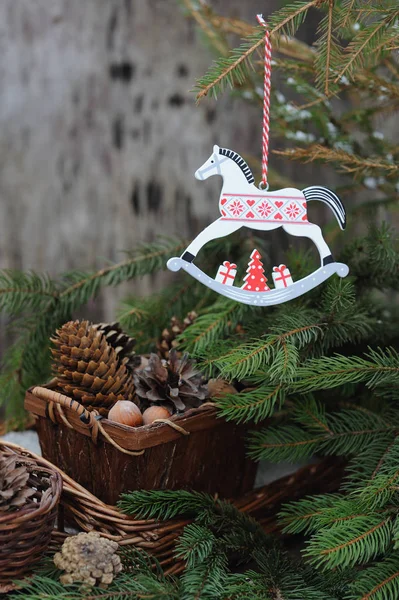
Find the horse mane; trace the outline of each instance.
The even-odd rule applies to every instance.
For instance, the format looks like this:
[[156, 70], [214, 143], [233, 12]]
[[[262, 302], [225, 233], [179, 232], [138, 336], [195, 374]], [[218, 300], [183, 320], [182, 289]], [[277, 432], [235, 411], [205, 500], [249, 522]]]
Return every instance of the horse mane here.
[[240, 155], [234, 151], [226, 148], [219, 148], [219, 154], [226, 156], [234, 161], [238, 165], [245, 176], [249, 184], [253, 184], [255, 180], [251, 170], [248, 165]]

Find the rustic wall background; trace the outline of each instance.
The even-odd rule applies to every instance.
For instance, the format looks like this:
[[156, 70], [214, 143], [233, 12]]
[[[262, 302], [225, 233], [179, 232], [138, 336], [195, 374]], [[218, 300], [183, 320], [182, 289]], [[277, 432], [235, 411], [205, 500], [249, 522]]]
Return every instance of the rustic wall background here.
[[[217, 215], [218, 181], [209, 181], [206, 186], [195, 181], [192, 174], [210, 153], [213, 143], [239, 148], [244, 154], [260, 143], [259, 112], [226, 97], [217, 102], [207, 101], [197, 108], [190, 90], [194, 81], [209, 65], [211, 56], [197, 37], [193, 24], [184, 17], [174, 0], [3, 0], [0, 7], [0, 267], [46, 271], [53, 274], [73, 268], [91, 269], [122, 258], [118, 251], [132, 247], [139, 240], [150, 240], [158, 233], [192, 236]], [[214, 8], [239, 16], [252, 17], [260, 6], [258, 0], [213, 1]], [[100, 301], [100, 310], [108, 319], [124, 290], [107, 292]], [[147, 293], [154, 289], [155, 280], [140, 283], [140, 292]]]

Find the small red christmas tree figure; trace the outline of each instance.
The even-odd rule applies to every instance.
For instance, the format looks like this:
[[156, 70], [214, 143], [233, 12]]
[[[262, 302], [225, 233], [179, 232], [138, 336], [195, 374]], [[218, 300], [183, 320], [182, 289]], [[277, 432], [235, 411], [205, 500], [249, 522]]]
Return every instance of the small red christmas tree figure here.
[[261, 255], [255, 248], [250, 256], [250, 262], [248, 263], [247, 274], [244, 279], [245, 283], [242, 287], [242, 289], [248, 291], [258, 292], [271, 291], [267, 284], [267, 278], [264, 273], [263, 265], [261, 261]]

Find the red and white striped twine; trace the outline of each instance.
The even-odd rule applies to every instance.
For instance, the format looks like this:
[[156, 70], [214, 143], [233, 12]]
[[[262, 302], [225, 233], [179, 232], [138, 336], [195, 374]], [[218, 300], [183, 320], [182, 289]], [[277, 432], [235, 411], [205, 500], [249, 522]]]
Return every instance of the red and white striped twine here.
[[268, 189], [268, 183], [267, 179], [268, 171], [269, 132], [270, 126], [270, 101], [271, 79], [271, 43], [269, 30], [267, 28], [267, 24], [260, 13], [257, 17], [259, 24], [265, 27], [265, 39], [264, 74], [263, 103], [263, 120], [262, 143], [262, 180], [260, 186], [264, 187]]

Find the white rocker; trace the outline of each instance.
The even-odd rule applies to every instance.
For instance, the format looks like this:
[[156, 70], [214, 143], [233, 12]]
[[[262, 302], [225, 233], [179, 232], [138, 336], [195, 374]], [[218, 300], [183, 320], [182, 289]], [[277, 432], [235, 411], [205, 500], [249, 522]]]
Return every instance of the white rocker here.
[[168, 269], [172, 271], [178, 271], [182, 268], [193, 277], [209, 288], [226, 297], [245, 304], [250, 305], [270, 306], [283, 303], [298, 297], [316, 287], [323, 282], [336, 273], [340, 277], [348, 276], [349, 270], [348, 266], [342, 263], [330, 263], [325, 266], [321, 267], [311, 274], [285, 288], [273, 289], [266, 292], [253, 292], [244, 290], [235, 286], [228, 286], [214, 280], [193, 264], [178, 257], [170, 258], [167, 264]]

